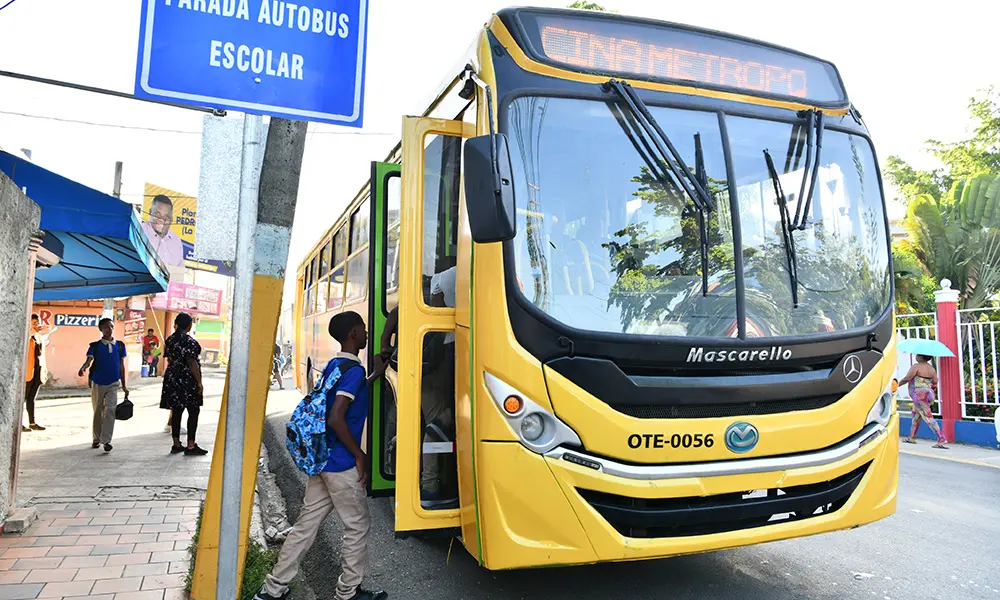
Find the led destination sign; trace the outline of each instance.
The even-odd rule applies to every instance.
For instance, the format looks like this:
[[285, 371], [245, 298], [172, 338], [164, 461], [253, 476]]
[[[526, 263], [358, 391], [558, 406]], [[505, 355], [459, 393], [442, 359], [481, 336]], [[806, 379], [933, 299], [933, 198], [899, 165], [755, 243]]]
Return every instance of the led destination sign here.
[[600, 18], [518, 12], [518, 19], [528, 37], [535, 54], [547, 62], [564, 65], [572, 69], [641, 78], [678, 81], [769, 95], [803, 99], [825, 104], [846, 103], [846, 95], [833, 64], [793, 52], [752, 42], [674, 26]]

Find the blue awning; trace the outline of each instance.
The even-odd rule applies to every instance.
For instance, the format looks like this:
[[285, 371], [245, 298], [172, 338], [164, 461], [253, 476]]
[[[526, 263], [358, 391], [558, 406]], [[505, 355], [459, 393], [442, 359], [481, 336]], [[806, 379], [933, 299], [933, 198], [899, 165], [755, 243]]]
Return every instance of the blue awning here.
[[8, 153], [0, 151], [0, 170], [13, 180], [41, 209], [40, 228], [63, 244], [63, 254], [58, 265], [36, 270], [34, 301], [85, 300], [152, 294], [166, 291], [169, 276], [167, 269], [151, 247], [132, 205], [68, 179]]

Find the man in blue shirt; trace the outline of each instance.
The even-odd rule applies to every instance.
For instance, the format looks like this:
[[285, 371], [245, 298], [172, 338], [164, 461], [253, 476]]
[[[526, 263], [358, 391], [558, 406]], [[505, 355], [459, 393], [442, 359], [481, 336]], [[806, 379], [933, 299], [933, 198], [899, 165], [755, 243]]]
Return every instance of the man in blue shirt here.
[[340, 343], [341, 350], [325, 367], [320, 387], [335, 368], [339, 368], [341, 375], [336, 385], [327, 392], [327, 437], [330, 455], [322, 474], [308, 478], [302, 510], [292, 530], [287, 536], [275, 567], [266, 577], [264, 585], [256, 595], [254, 600], [280, 600], [288, 597], [290, 584], [296, 576], [301, 556], [309, 549], [323, 521], [331, 510], [335, 510], [343, 523], [344, 533], [341, 555], [342, 572], [337, 583], [334, 596], [336, 600], [383, 600], [389, 596], [385, 591], [367, 591], [360, 587], [367, 563], [367, 541], [370, 523], [366, 494], [369, 464], [367, 456], [361, 448], [361, 438], [369, 408], [369, 383], [384, 374], [385, 364], [378, 356], [372, 374], [367, 376], [357, 354], [367, 346], [368, 336], [362, 317], [356, 312], [348, 311], [332, 317], [328, 330], [331, 336]]
[[93, 419], [93, 448], [97, 448], [103, 443], [105, 453], [112, 450], [111, 442], [115, 421], [115, 412], [117, 404], [117, 391], [119, 387], [127, 394], [126, 376], [127, 370], [125, 362], [126, 354], [124, 342], [114, 340], [114, 324], [111, 318], [103, 318], [97, 323], [102, 335], [101, 339], [89, 345], [86, 360], [78, 373], [81, 378], [90, 367], [90, 379], [94, 414]]

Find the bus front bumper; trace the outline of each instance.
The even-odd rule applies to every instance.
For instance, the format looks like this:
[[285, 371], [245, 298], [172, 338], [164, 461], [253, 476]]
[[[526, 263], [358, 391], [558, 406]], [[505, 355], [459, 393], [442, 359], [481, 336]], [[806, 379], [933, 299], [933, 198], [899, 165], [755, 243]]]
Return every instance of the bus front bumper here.
[[588, 456], [583, 452], [558, 450], [541, 457], [516, 443], [482, 442], [477, 453], [478, 470], [491, 476], [480, 480], [479, 502], [484, 564], [491, 569], [503, 569], [659, 558], [729, 548], [856, 527], [888, 516], [895, 511], [898, 476], [898, 416], [893, 414], [888, 424], [872, 435], [869, 429], [833, 448], [794, 456], [726, 461], [696, 465], [633, 466]]

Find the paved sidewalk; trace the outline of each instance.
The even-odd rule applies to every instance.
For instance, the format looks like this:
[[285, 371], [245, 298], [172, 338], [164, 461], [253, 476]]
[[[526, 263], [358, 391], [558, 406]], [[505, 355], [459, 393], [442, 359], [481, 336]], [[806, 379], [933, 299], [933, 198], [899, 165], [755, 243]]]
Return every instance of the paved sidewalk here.
[[948, 449], [937, 449], [932, 447], [934, 442], [930, 440], [917, 439], [915, 444], [904, 443], [901, 438], [900, 443], [900, 452], [904, 454], [926, 457], [967, 464], [996, 468], [1000, 469], [1000, 450], [984, 447], [952, 443], [947, 444]]
[[[91, 404], [89, 394], [40, 398], [36, 415], [47, 430], [22, 433], [16, 504], [35, 506], [40, 518], [25, 533], [0, 535], [0, 600], [28, 600], [36, 598], [86, 598], [105, 600], [179, 600], [184, 598], [184, 582], [189, 566], [188, 549], [210, 472], [211, 456], [195, 457], [169, 454], [170, 436], [163, 431], [168, 412], [158, 408], [160, 392], [159, 379], [134, 382], [130, 398], [136, 407], [133, 419], [116, 423], [112, 452], [91, 448]], [[210, 450], [214, 442], [225, 372], [205, 369], [205, 402], [197, 435], [199, 445]]]
[[40, 519], [21, 535], [0, 535], [0, 599], [8, 600], [87, 597], [105, 600], [181, 600], [185, 598], [184, 583], [189, 564], [187, 550], [196, 523], [199, 500], [56, 503], [37, 504]]

